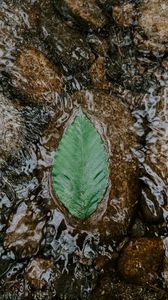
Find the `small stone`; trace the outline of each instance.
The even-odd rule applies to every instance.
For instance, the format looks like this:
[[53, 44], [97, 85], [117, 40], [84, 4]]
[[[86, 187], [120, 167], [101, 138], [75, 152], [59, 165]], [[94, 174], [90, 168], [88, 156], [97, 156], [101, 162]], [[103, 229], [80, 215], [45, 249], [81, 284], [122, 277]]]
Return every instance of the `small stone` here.
[[150, 238], [144, 237], [136, 240], [131, 241], [124, 249], [119, 259], [118, 268], [120, 274], [123, 279], [128, 282], [143, 284], [153, 283], [157, 278], [158, 274], [161, 270], [164, 254], [164, 249], [162, 240], [158, 238]]
[[30, 257], [34, 255], [38, 252], [43, 236], [43, 230], [45, 223], [44, 217], [41, 213], [39, 209], [30, 203], [28, 204], [23, 202], [19, 204], [15, 213], [11, 214], [6, 232], [4, 241], [4, 245], [6, 248], [14, 250], [20, 258]]
[[37, 289], [41, 289], [51, 281], [52, 271], [53, 263], [52, 261], [40, 258], [36, 257], [38, 258], [36, 258], [32, 260], [31, 261], [25, 270], [24, 275], [26, 279], [33, 288]]
[[134, 12], [133, 5], [130, 3], [122, 5], [117, 5], [112, 8], [112, 15], [114, 19], [118, 26], [124, 27], [128, 27], [132, 25], [133, 21]]
[[96, 0], [84, 1], [86, 0], [55, 0], [54, 2], [56, 7], [63, 16], [68, 19], [76, 22], [77, 24], [82, 23], [84, 26], [84, 28], [88, 27], [88, 28], [92, 27], [93, 29], [97, 29], [101, 28], [106, 25], [107, 21], [106, 17], [103, 14], [103, 13], [98, 5], [97, 6]]
[[142, 1], [139, 7], [139, 10], [138, 25], [140, 28], [139, 32], [141, 36], [141, 30], [145, 33], [147, 39], [144, 39], [144, 44], [142, 40], [141, 43], [142, 42], [139, 46], [143, 48], [143, 47], [149, 50], [163, 52], [166, 48], [167, 50], [168, 28], [168, 17], [167, 19], [168, 11], [168, 4], [166, 0], [154, 0], [150, 1]]
[[105, 59], [101, 57], [98, 57], [91, 67], [88, 72], [95, 87], [99, 89], [105, 90], [110, 88], [110, 81], [109, 83], [106, 77], [105, 63]]
[[45, 41], [49, 48], [50, 53], [54, 62], [64, 68], [65, 71], [69, 70], [74, 72], [80, 72], [81, 70], [88, 69], [93, 62], [95, 57], [90, 48], [84, 36], [82, 36], [80, 32], [76, 31], [74, 28], [69, 26], [58, 19], [55, 18], [50, 20], [45, 14], [41, 20], [41, 27], [42, 37]]
[[25, 96], [28, 100], [34, 104], [45, 104], [46, 102], [56, 104], [57, 98], [59, 93], [61, 93], [63, 86], [62, 78], [58, 71], [48, 60], [41, 52], [33, 48], [24, 48], [17, 57], [15, 64], [15, 67], [11, 75], [12, 79], [12, 83], [13, 87], [19, 95]]
[[6, 162], [9, 157], [13, 157], [19, 150], [23, 144], [26, 130], [25, 129], [25, 124], [20, 111], [15, 108], [9, 99], [7, 99], [1, 92], [0, 97], [0, 140], [2, 141], [0, 144], [0, 165], [1, 165]]

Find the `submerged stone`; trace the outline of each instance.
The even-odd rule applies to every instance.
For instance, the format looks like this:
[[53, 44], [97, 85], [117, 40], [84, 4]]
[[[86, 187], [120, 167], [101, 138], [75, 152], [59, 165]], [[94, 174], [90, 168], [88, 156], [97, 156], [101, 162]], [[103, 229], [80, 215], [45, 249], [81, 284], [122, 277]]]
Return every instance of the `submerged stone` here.
[[[143, 300], [163, 300], [167, 299], [167, 293], [163, 289], [155, 287], [156, 286], [147, 286], [134, 284], [126, 283], [122, 281], [117, 278], [110, 278], [112, 277], [108, 275], [104, 275], [101, 279], [99, 283], [99, 286], [93, 291], [92, 295], [91, 300], [112, 300], [110, 299], [119, 300], [136, 300], [134, 299]], [[116, 277], [116, 273], [115, 272], [115, 277]]]
[[136, 240], [131, 241], [124, 249], [119, 260], [118, 265], [118, 269], [121, 276], [125, 281], [135, 283], [144, 284], [148, 284], [156, 281], [160, 271], [161, 271], [164, 254], [164, 250], [163, 241], [159, 238], [151, 238], [143, 237]]
[[[146, 50], [154, 52], [163, 52], [167, 50], [168, 28], [168, 20], [167, 16], [168, 12], [168, 4], [166, 0], [152, 0], [148, 1], [142, 1], [139, 6], [138, 28], [139, 26], [138, 32], [140, 36], [137, 35], [137, 45], [139, 49]], [[144, 39], [143, 37], [144, 33], [146, 37]]]
[[63, 86], [62, 75], [59, 74], [59, 72], [55, 66], [51, 64], [47, 58], [41, 52], [34, 48], [23, 48], [17, 57], [15, 62], [15, 66], [11, 74], [12, 80], [12, 85], [15, 93], [19, 94], [20, 96], [24, 97], [35, 105], [43, 104], [48, 103], [52, 104], [56, 104], [58, 95], [63, 90]]
[[97, 6], [96, 0], [84, 1], [86, 0], [55, 0], [54, 2], [55, 6], [62, 15], [66, 18], [70, 20], [74, 21], [78, 24], [82, 23], [85, 29], [86, 25], [89, 28], [98, 29], [103, 27], [107, 22], [107, 20], [103, 13], [98, 5]]
[[88, 115], [95, 126], [105, 140], [109, 151], [110, 175], [110, 180], [107, 193], [98, 206], [95, 212], [87, 219], [81, 222], [68, 213], [64, 206], [60, 204], [59, 200], [55, 197], [56, 204], [64, 213], [67, 223], [78, 230], [86, 230], [93, 233], [98, 233], [102, 239], [109, 240], [107, 239], [119, 238], [126, 233], [135, 211], [135, 206], [139, 196], [138, 179], [138, 169], [137, 162], [132, 152], [132, 149], [137, 147], [137, 141], [133, 129], [133, 120], [130, 114], [122, 103], [107, 94], [85, 91], [87, 92], [77, 92], [72, 97], [72, 102], [76, 104], [77, 108], [80, 105]]

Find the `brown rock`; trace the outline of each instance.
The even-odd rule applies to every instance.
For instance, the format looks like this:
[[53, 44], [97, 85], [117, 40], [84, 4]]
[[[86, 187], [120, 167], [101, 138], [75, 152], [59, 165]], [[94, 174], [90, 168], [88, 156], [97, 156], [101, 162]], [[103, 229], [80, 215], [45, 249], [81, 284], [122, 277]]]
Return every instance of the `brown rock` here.
[[91, 27], [94, 29], [102, 28], [107, 22], [107, 20], [103, 13], [99, 7], [96, 2], [96, 0], [87, 1], [83, 0], [59, 0], [61, 1], [55, 0], [57, 1], [54, 1], [56, 7], [63, 16], [68, 19], [74, 21], [78, 23], [82, 23], [85, 27]]
[[118, 265], [118, 269], [121, 276], [124, 280], [130, 282], [134, 283], [147, 284], [155, 281], [158, 275], [158, 272], [161, 271], [164, 253], [163, 241], [158, 238], [148, 238], [144, 237], [136, 240], [131, 241], [125, 248], [121, 254]]
[[88, 72], [94, 85], [97, 89], [103, 89], [105, 90], [110, 88], [110, 82], [107, 81], [105, 67], [105, 59], [101, 57], [98, 57], [96, 61], [95, 61], [91, 67]]
[[31, 203], [27, 204], [28, 203], [21, 202], [17, 208], [16, 212], [11, 215], [9, 221], [8, 227], [6, 231], [6, 235], [4, 240], [4, 244], [6, 248], [14, 250], [20, 258], [29, 257], [33, 256], [38, 252], [43, 235], [43, 230], [45, 223], [44, 218], [38, 208]]
[[109, 155], [110, 167], [110, 181], [107, 195], [101, 201], [97, 209], [87, 220], [79, 221], [70, 215], [60, 202], [54, 197], [57, 208], [58, 207], [64, 212], [67, 222], [72, 226], [80, 230], [85, 230], [100, 233], [101, 238], [106, 240], [108, 239], [119, 238], [125, 234], [135, 212], [135, 205], [139, 197], [138, 178], [138, 170], [137, 163], [133, 156], [132, 149], [137, 147], [137, 141], [133, 132], [133, 128], [134, 121], [124, 105], [117, 100], [110, 96], [102, 93], [94, 93], [88, 91], [84, 92], [76, 92], [72, 98], [72, 103], [74, 103], [74, 109], [80, 105], [84, 110], [88, 116], [95, 125], [97, 129], [103, 136], [109, 145], [110, 151]]
[[14, 88], [18, 93], [27, 98], [35, 104], [43, 104], [46, 102], [54, 104], [57, 100], [58, 94], [62, 91], [63, 85], [62, 79], [56, 68], [54, 67], [42, 53], [35, 49], [31, 48], [24, 48], [20, 53], [17, 58], [15, 64], [15, 68], [11, 74], [12, 78], [12, 84]]
[[25, 134], [26, 132], [24, 120], [22, 117], [21, 112], [15, 108], [9, 99], [7, 99], [1, 92], [0, 97], [0, 141], [1, 139], [0, 148], [0, 166], [5, 161], [11, 156], [14, 156], [21, 147], [25, 138]]
[[52, 261], [40, 258], [34, 258], [29, 264], [25, 270], [25, 277], [32, 287], [36, 289], [40, 289], [42, 288], [51, 280], [53, 263]]
[[[167, 300], [167, 293], [163, 290], [158, 288], [152, 287], [146, 287], [133, 284], [129, 284], [119, 280], [116, 278], [114, 280], [109, 276], [107, 277], [108, 276], [102, 278], [97, 288], [93, 293], [91, 299], [92, 300], [136, 300], [134, 299], [143, 300]], [[116, 273], [115, 276], [116, 277]]]
[[112, 15], [114, 19], [117, 24], [118, 25], [122, 27], [129, 27], [133, 22], [134, 11], [133, 6], [131, 3], [126, 3], [128, 4], [121, 5], [117, 5], [112, 8]]
[[144, 42], [144, 44], [142, 40], [141, 41], [139, 45], [142, 49], [144, 47], [149, 50], [163, 52], [167, 48], [168, 28], [168, 20], [167, 16], [168, 12], [168, 4], [166, 0], [154, 0], [150, 1], [142, 1], [142, 2], [139, 7], [139, 13], [138, 24], [141, 29], [145, 34], [147, 38]]

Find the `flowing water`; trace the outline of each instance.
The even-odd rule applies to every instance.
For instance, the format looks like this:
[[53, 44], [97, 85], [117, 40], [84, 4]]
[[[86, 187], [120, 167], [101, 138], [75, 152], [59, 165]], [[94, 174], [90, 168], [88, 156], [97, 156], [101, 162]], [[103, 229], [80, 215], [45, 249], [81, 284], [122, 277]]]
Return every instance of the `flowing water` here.
[[[65, 299], [70, 300], [119, 299], [123, 300], [134, 299], [168, 299], [168, 137], [168, 58], [167, 53], [168, 23], [167, 19], [168, 5], [164, 0], [140, 1], [129, 1], [105, 0], [93, 1], [86, 8], [87, 13], [83, 11], [83, 6], [75, 1], [27, 0], [0, 0], [0, 147], [0, 282], [0, 299], [10, 300], [31, 299]], [[110, 179], [106, 195], [89, 221], [78, 221], [73, 218], [55, 197], [52, 187], [51, 168], [56, 149], [65, 129], [73, 121], [75, 111], [81, 106], [93, 122], [98, 131], [106, 141], [110, 160]]]

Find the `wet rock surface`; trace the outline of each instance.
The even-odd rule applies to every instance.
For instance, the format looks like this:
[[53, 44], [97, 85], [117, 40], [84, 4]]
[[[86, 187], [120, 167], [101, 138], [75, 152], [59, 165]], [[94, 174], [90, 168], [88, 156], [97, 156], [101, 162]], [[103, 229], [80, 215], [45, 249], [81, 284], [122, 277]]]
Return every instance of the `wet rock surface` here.
[[[151, 0], [153, 1], [143, 1], [140, 3], [139, 10], [138, 24], [142, 31], [142, 36], [145, 35], [145, 38], [139, 38], [139, 43], [138, 47], [144, 49], [155, 52], [162, 52], [167, 51], [167, 46], [168, 26], [167, 14], [168, 10], [168, 6], [167, 1]], [[141, 35], [141, 30], [140, 33]]]
[[35, 105], [44, 104], [47, 102], [53, 105], [57, 103], [58, 94], [59, 95], [63, 89], [63, 84], [62, 77], [59, 72], [48, 60], [43, 54], [34, 48], [26, 48], [21, 50], [16, 59], [14, 69], [11, 76], [12, 78], [12, 86], [15, 93], [19, 95], [23, 98], [27, 98], [27, 101], [32, 101]]
[[158, 275], [158, 272], [162, 270], [162, 265], [163, 261], [164, 253], [163, 241], [161, 239], [153, 238], [147, 238], [143, 237], [145, 238], [140, 238], [132, 241], [124, 248], [118, 263], [119, 272], [122, 278], [129, 282], [135, 283], [146, 284], [150, 283], [156, 280]]
[[[167, 273], [167, 239], [168, 233], [167, 216], [167, 168], [167, 143], [167, 98], [168, 74], [167, 51], [167, 4], [165, 0], [123, 1], [106, 0], [86, 1], [76, 1], [66, 0], [62, 1], [40, 0], [33, 1], [19, 0], [15, 1], [1, 0], [0, 5], [0, 91], [2, 95], [0, 99], [0, 130], [2, 137], [0, 148], [0, 159], [2, 166], [0, 173], [0, 299], [17, 300], [41, 300], [45, 299], [80, 300], [102, 299], [141, 300], [168, 300]], [[53, 158], [64, 131], [72, 120], [78, 108], [82, 108], [105, 141], [110, 156], [110, 182], [107, 197], [102, 200], [97, 211], [88, 219], [80, 223], [70, 216], [52, 193], [51, 182], [51, 170]]]

